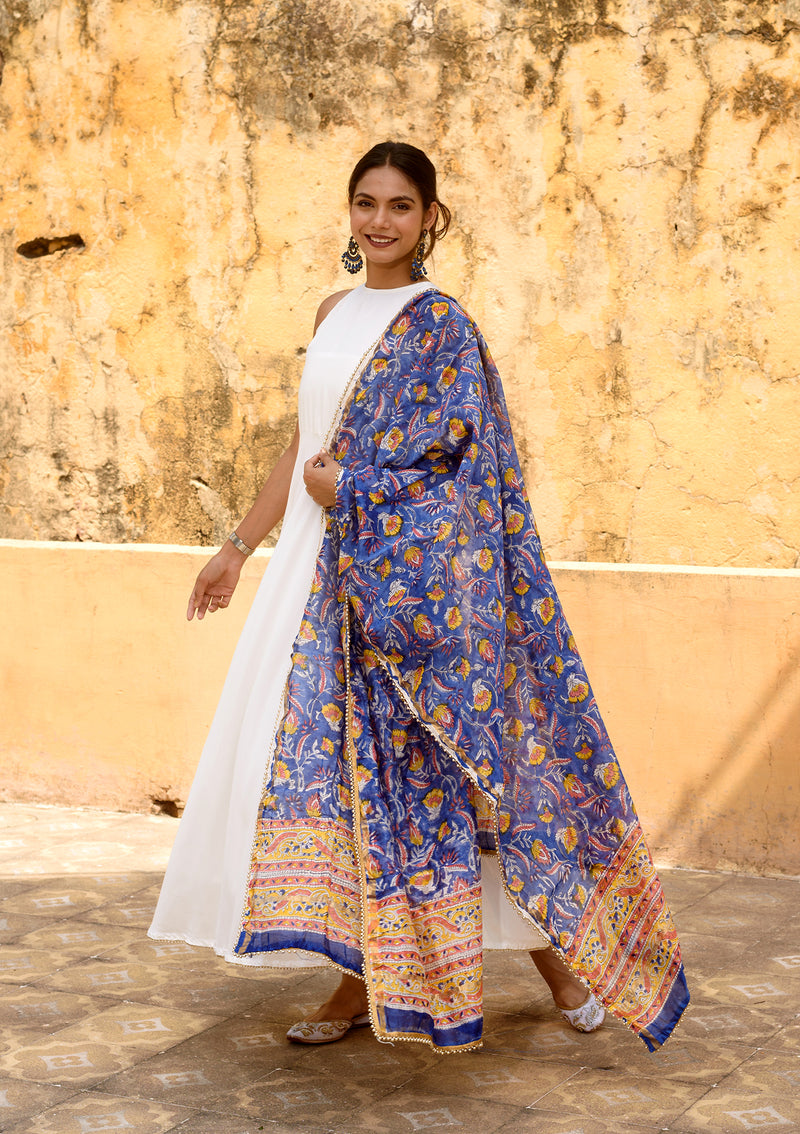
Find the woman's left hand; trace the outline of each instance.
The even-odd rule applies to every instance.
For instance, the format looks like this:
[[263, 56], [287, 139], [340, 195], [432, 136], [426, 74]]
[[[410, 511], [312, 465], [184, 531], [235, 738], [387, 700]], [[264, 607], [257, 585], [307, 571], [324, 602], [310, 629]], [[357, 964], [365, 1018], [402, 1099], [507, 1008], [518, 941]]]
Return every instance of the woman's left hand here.
[[335, 504], [336, 496], [336, 481], [341, 466], [326, 451], [322, 450], [305, 462], [303, 475], [306, 490], [315, 502], [322, 507], [331, 507]]

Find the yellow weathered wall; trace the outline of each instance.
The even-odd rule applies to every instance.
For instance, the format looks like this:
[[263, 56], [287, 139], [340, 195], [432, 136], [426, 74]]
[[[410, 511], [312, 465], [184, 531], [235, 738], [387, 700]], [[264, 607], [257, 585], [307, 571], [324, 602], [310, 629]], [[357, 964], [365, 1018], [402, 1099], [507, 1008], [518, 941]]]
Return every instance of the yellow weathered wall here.
[[[406, 138], [431, 149], [457, 223], [437, 255], [437, 281], [462, 298], [487, 333], [504, 377], [536, 514], [550, 555], [573, 560], [778, 567], [798, 564], [800, 228], [800, 32], [793, 2], [566, 0], [547, 5], [526, 0], [273, 0], [19, 0], [0, 8], [0, 46], [5, 62], [0, 89], [0, 242], [4, 275], [0, 294], [0, 536], [20, 538], [199, 544], [218, 540], [242, 511], [290, 434], [303, 351], [320, 297], [349, 282], [337, 261], [347, 235], [343, 188], [353, 160], [385, 135]], [[79, 233], [86, 246], [27, 260], [16, 250], [28, 241]]]
[[[800, 874], [800, 780], [796, 772], [800, 725], [800, 571], [724, 571], [678, 568], [672, 570], [559, 564], [553, 574], [654, 853], [664, 864]], [[0, 732], [0, 794], [1, 798], [148, 810], [152, 800], [184, 802], [235, 643], [269, 553], [261, 552], [248, 565], [230, 611], [188, 624], [184, 616], [190, 583], [206, 556], [202, 549], [88, 547], [74, 544], [0, 541], [0, 572], [7, 597], [0, 648], [0, 687], [5, 691]]]

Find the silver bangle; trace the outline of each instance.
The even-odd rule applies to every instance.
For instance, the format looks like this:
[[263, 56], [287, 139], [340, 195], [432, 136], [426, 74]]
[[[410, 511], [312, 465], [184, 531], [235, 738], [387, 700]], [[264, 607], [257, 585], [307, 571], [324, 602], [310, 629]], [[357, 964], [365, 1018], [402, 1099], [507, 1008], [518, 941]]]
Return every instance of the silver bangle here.
[[246, 557], [253, 554], [254, 549], [249, 547], [244, 541], [242, 541], [235, 531], [232, 531], [228, 538], [239, 551], [243, 553]]

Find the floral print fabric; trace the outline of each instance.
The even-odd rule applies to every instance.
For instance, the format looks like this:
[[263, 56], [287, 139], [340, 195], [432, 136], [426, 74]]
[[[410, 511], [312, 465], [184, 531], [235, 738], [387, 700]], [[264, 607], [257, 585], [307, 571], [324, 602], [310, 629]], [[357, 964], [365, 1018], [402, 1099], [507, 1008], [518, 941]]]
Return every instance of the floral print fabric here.
[[[261, 811], [240, 950], [309, 947], [366, 976], [376, 1034], [425, 1039], [445, 1050], [472, 1045], [481, 1036], [479, 842], [497, 848], [508, 896], [545, 934], [604, 1004], [652, 1046], [666, 1040], [688, 1001], [677, 938], [625, 784], [546, 565], [526, 496], [497, 371], [479, 331], [455, 301], [434, 290], [414, 300], [389, 329], [355, 383], [336, 429], [334, 455], [343, 468], [295, 654], [271, 780]], [[301, 888], [290, 890], [285, 881], [297, 867], [309, 849]], [[298, 849], [286, 858], [287, 840]]]

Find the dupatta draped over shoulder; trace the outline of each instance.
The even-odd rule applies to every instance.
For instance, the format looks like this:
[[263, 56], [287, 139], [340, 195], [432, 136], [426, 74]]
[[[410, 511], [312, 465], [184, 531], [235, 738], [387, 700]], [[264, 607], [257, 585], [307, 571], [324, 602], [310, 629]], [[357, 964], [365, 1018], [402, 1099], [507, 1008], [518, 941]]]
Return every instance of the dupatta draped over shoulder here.
[[640, 1036], [651, 1050], [667, 1039], [689, 1000], [675, 929], [634, 808], [547, 568], [523, 484], [499, 376], [478, 328], [455, 301], [432, 289], [408, 303], [352, 380], [331, 430], [332, 453], [342, 465], [294, 655], [273, 759], [260, 808], [238, 953], [294, 948], [318, 953], [366, 979], [373, 1029], [380, 1039], [421, 1039], [445, 1051], [478, 1045], [482, 1031], [482, 949], [479, 847], [497, 850], [505, 892], [523, 918], [534, 924], [606, 1007]]

